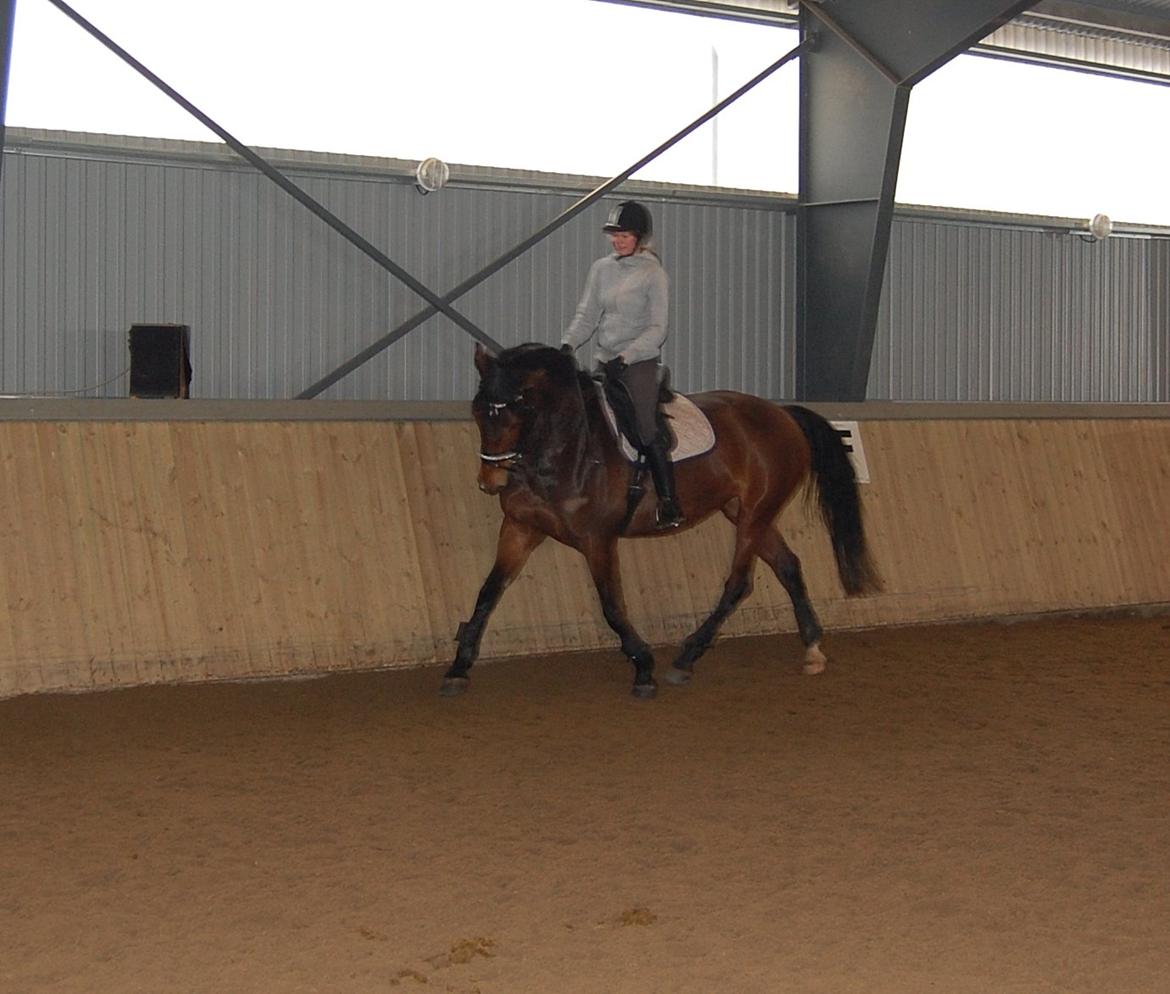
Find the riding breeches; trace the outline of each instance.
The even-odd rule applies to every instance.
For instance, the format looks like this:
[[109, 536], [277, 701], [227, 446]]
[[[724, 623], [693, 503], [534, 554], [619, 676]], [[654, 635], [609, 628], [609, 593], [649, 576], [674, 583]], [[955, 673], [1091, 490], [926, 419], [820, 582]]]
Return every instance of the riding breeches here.
[[624, 368], [620, 376], [628, 391], [633, 402], [637, 429], [641, 444], [646, 447], [655, 441], [657, 434], [656, 416], [659, 390], [658, 375], [659, 364], [657, 359], [650, 359], [634, 363]]

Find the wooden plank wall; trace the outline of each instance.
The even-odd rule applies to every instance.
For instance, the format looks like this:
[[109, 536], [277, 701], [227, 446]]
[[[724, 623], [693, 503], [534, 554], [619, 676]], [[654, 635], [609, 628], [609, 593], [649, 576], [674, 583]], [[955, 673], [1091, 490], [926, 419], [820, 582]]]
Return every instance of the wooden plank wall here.
[[[0, 563], [0, 695], [424, 664], [448, 660], [457, 624], [467, 616], [493, 555], [499, 505], [475, 489], [477, 435], [468, 421], [14, 421], [0, 421]], [[886, 583], [882, 595], [844, 599], [833, 573], [825, 532], [801, 501], [781, 518], [790, 543], [803, 559], [812, 597], [830, 634], [832, 629], [1170, 602], [1170, 419], [873, 420], [860, 425], [872, 479], [863, 494], [871, 542]], [[730, 553], [730, 525], [713, 519], [683, 535], [622, 543], [623, 575], [632, 619], [654, 645], [676, 645], [716, 602]], [[485, 637], [484, 658], [617, 645], [601, 615], [582, 560], [548, 541], [505, 596]], [[761, 566], [754, 594], [724, 628], [725, 636], [794, 631], [790, 607], [775, 578]], [[795, 636], [777, 638], [777, 659], [796, 665], [800, 655]]]

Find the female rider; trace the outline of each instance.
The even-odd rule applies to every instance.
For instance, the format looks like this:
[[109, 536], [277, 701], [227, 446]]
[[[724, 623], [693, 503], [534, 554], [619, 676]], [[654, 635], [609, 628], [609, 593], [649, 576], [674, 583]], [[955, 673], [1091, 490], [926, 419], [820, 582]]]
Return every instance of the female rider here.
[[653, 219], [644, 204], [627, 200], [613, 207], [602, 230], [608, 233], [614, 252], [596, 261], [591, 267], [574, 317], [562, 338], [562, 349], [571, 353], [596, 334], [596, 356], [607, 377], [622, 382], [632, 399], [641, 450], [649, 466], [658, 496], [657, 529], [677, 528], [684, 520], [676, 499], [672, 464], [657, 429], [658, 371], [662, 345], [667, 335], [668, 278], [655, 251], [649, 246]]

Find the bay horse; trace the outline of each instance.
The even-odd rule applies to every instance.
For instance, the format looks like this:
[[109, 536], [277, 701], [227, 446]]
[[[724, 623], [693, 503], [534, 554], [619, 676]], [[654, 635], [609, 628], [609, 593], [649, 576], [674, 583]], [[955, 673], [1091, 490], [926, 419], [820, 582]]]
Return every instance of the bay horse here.
[[[631, 467], [609, 426], [595, 385], [570, 354], [540, 344], [525, 344], [492, 355], [477, 344], [475, 360], [481, 381], [471, 407], [481, 438], [479, 489], [499, 497], [503, 515], [494, 564], [479, 592], [471, 618], [458, 627], [456, 657], [442, 680], [441, 694], [452, 697], [465, 691], [490, 613], [535, 548], [548, 536], [580, 552], [588, 564], [605, 618], [634, 667], [633, 696], [652, 699], [656, 692], [653, 654], [626, 618], [616, 546], [618, 538], [676, 534], [656, 530], [654, 495], [647, 493], [630, 518], [626, 504]], [[779, 405], [742, 392], [712, 391], [689, 397], [711, 421], [716, 438], [712, 450], [675, 465], [677, 494], [689, 528], [719, 510], [736, 528], [731, 568], [716, 608], [686, 640], [665, 679], [678, 685], [690, 681], [697, 660], [713, 642], [723, 621], [751, 591], [755, 557], [767, 562], [790, 597], [805, 652], [804, 672], [819, 673], [827, 661], [819, 646], [823, 631], [808, 597], [800, 563], [774, 523], [780, 511], [803, 483], [815, 495], [832, 543], [839, 579], [848, 596], [875, 591], [881, 585], [867, 548], [855, 474], [843, 442], [827, 420], [804, 407]]]

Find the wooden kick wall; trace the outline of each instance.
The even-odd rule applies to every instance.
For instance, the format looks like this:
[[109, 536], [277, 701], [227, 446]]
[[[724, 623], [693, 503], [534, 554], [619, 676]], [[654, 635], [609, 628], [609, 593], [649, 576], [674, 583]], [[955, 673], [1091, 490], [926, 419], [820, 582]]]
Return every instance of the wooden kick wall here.
[[[220, 419], [212, 401], [106, 401], [103, 420], [60, 418], [0, 401], [0, 695], [446, 662], [492, 560], [499, 505], [475, 489], [478, 438], [471, 422], [449, 415], [390, 420], [340, 415], [317, 420], [262, 415]], [[906, 407], [866, 406], [822, 413], [858, 419], [871, 479], [862, 490], [871, 544], [886, 584], [883, 594], [845, 600], [834, 575], [825, 531], [800, 501], [781, 517], [789, 542], [802, 558], [812, 597], [828, 630], [825, 648], [832, 657], [832, 629], [1170, 603], [1170, 422], [1141, 407], [1098, 418], [1081, 409], [1035, 417], [944, 408], [908, 417]], [[715, 603], [730, 554], [730, 527], [720, 517], [682, 535], [621, 543], [623, 578], [632, 619], [653, 645], [676, 646]], [[484, 659], [615, 645], [579, 556], [550, 542], [538, 549], [497, 610], [484, 641]], [[726, 624], [723, 636], [793, 632], [791, 609], [775, 578], [761, 565], [754, 594]], [[794, 635], [776, 641], [777, 661], [796, 666], [801, 653]], [[138, 421], [143, 404], [181, 417]]]

